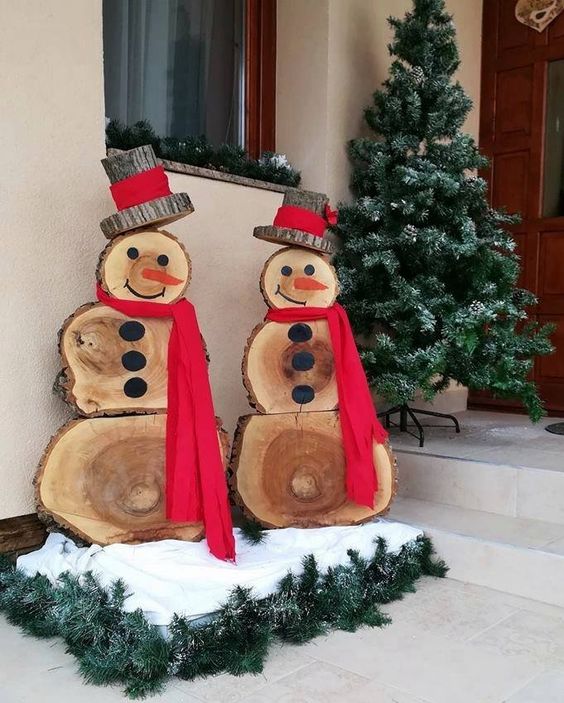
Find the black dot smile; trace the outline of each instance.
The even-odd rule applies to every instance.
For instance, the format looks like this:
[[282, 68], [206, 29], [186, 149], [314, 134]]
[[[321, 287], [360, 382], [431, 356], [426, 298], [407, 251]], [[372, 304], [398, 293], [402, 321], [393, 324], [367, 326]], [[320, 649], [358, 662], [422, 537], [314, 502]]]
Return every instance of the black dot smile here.
[[160, 297], [164, 297], [164, 294], [167, 287], [163, 287], [162, 291], [159, 293], [151, 295], [144, 295], [138, 292], [131, 287], [129, 283], [129, 279], [127, 279], [124, 286], [130, 292], [137, 297], [144, 299], [155, 299]]
[[305, 306], [307, 305], [307, 301], [301, 301], [293, 299], [286, 295], [282, 292], [279, 283], [276, 290], [275, 295], [279, 295], [288, 301], [296, 304]]

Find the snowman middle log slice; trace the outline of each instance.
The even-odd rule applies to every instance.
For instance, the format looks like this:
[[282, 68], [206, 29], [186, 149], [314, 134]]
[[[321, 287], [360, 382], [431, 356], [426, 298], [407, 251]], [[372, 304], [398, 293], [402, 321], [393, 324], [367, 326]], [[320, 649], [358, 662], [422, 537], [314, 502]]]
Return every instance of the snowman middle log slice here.
[[[82, 539], [104, 545], [119, 542], [134, 543], [164, 539], [199, 540], [204, 536], [204, 523], [173, 521], [167, 517], [165, 451], [167, 424], [167, 362], [172, 323], [171, 317], [130, 316], [112, 307], [112, 301], [170, 306], [182, 299], [190, 280], [191, 262], [182, 244], [171, 234], [157, 227], [191, 213], [193, 209], [186, 193], [169, 193], [123, 210], [105, 219], [100, 226], [110, 241], [100, 255], [96, 276], [101, 295], [106, 296], [106, 302], [89, 303], [80, 307], [66, 320], [60, 333], [59, 346], [63, 369], [57, 380], [58, 390], [80, 417], [64, 425], [52, 439], [44, 454], [35, 480], [38, 511], [41, 517], [57, 523]], [[112, 184], [159, 168], [151, 147], [143, 147], [102, 160]], [[216, 417], [217, 433], [224, 468], [229, 447], [227, 436]], [[194, 344], [203, 344], [203, 340], [194, 338]]]
[[377, 486], [371, 506], [358, 504], [347, 497], [347, 467], [339, 409], [339, 398], [335, 359], [328, 320], [324, 316], [307, 319], [307, 309], [323, 310], [334, 306], [339, 290], [336, 272], [327, 259], [333, 246], [325, 235], [327, 225], [336, 214], [330, 211], [326, 195], [298, 190], [288, 190], [272, 226], [255, 228], [254, 236], [270, 242], [291, 245], [277, 251], [266, 261], [260, 280], [260, 289], [273, 317], [282, 317], [284, 309], [300, 320], [266, 320], [254, 329], [248, 341], [243, 360], [243, 379], [251, 405], [260, 413], [240, 417], [233, 447], [231, 486], [243, 511], [266, 527], [347, 525], [360, 523], [386, 511], [392, 501], [396, 485], [395, 461], [387, 441], [374, 441], [370, 460], [377, 477]]

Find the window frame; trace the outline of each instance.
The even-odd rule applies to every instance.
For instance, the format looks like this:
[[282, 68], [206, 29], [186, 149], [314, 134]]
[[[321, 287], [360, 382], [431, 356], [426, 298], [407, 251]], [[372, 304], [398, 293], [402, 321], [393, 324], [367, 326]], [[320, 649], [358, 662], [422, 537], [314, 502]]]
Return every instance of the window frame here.
[[263, 151], [275, 151], [276, 72], [276, 0], [245, 0], [245, 149], [251, 157], [258, 158]]

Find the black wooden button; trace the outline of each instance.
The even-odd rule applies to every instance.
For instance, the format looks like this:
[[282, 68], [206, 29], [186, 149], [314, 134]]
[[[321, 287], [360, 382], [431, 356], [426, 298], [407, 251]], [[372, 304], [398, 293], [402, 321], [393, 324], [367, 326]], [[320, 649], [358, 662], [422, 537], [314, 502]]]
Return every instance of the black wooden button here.
[[138, 341], [143, 337], [145, 333], [145, 329], [144, 325], [137, 321], [127, 321], [122, 324], [119, 329], [119, 335], [126, 341]]
[[132, 350], [123, 354], [121, 359], [123, 367], [129, 371], [138, 371], [142, 369], [146, 366], [147, 361], [145, 355], [138, 351]]
[[312, 337], [313, 333], [311, 327], [305, 323], [297, 323], [292, 325], [288, 331], [288, 336], [291, 341], [296, 343], [309, 341]]
[[315, 395], [315, 391], [311, 386], [307, 385], [298, 385], [293, 388], [292, 393], [292, 398], [296, 403], [301, 405], [306, 404], [310, 402], [314, 399]]
[[311, 369], [314, 365], [315, 361], [314, 356], [311, 352], [305, 351], [301, 351], [295, 353], [292, 358], [292, 367], [297, 371], [306, 371]]
[[143, 378], [137, 377], [133, 377], [128, 380], [124, 385], [124, 391], [125, 395], [131, 398], [138, 398], [143, 396], [147, 391], [147, 384]]

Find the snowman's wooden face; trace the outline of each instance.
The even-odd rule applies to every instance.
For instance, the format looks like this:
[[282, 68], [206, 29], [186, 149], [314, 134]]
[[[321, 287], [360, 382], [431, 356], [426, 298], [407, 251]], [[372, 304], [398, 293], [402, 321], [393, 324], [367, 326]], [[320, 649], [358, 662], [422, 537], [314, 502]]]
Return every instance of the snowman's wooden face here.
[[334, 269], [322, 255], [305, 248], [293, 247], [288, 247], [277, 252], [269, 258], [264, 267], [261, 278], [261, 289], [267, 305], [274, 308], [301, 307], [329, 307], [334, 303], [339, 291], [338, 283]]
[[174, 236], [164, 231], [152, 230], [127, 234], [114, 238], [101, 255], [98, 274], [103, 289], [114, 297], [122, 300], [149, 301], [159, 303], [172, 303], [182, 296], [190, 280], [191, 267], [189, 258], [182, 246]]

